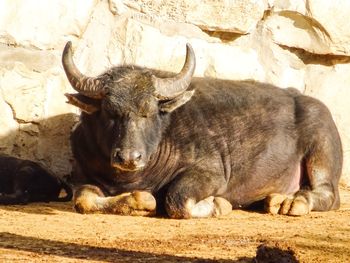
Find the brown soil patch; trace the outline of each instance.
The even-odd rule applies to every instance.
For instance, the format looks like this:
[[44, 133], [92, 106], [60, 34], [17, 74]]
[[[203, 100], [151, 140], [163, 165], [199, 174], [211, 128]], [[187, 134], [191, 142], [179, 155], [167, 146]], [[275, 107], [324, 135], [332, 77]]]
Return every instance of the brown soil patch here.
[[342, 200], [341, 210], [328, 212], [315, 212], [303, 217], [276, 216], [255, 212], [235, 210], [228, 216], [221, 218], [178, 220], [162, 218], [155, 218], [108, 215], [83, 215], [72, 212], [71, 203], [42, 203], [23, 206], [0, 206], [0, 262], [318, 262], [350, 262], [350, 190], [344, 188], [341, 192]]

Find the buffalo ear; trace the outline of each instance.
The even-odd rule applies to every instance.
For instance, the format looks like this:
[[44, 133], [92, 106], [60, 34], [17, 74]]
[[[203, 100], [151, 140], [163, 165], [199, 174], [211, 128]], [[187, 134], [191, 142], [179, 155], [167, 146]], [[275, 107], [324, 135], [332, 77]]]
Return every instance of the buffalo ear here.
[[66, 102], [80, 108], [83, 111], [89, 114], [91, 114], [95, 112], [100, 110], [100, 100], [94, 99], [89, 98], [78, 93], [76, 94], [72, 94], [66, 93], [65, 95], [69, 101]]
[[169, 113], [173, 111], [179, 107], [183, 105], [191, 99], [195, 91], [196, 90], [192, 90], [190, 91], [186, 91], [184, 92], [180, 95], [170, 100], [163, 102], [160, 103], [160, 111]]

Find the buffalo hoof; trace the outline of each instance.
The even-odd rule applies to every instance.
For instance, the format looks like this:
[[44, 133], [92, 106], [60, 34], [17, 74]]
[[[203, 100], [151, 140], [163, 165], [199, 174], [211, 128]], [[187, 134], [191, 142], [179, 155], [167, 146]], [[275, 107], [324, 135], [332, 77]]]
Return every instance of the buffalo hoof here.
[[150, 216], [155, 214], [156, 210], [156, 201], [154, 197], [151, 193], [142, 191], [135, 191], [131, 193], [126, 193], [113, 197], [108, 197], [106, 207], [111, 213], [123, 215], [144, 216]]
[[126, 215], [147, 216], [154, 215], [156, 211], [156, 201], [152, 194], [148, 192], [136, 191], [129, 193], [125, 193], [115, 196], [110, 196], [106, 197], [103, 193], [98, 187], [91, 185], [84, 185], [76, 190], [74, 196], [74, 208], [77, 212], [85, 214], [90, 213], [96, 213], [113, 214]]
[[219, 216], [223, 216], [227, 215], [232, 211], [232, 207], [231, 203], [227, 200], [221, 197], [215, 197], [214, 200], [215, 208], [214, 213], [213, 215], [217, 217]]
[[308, 214], [310, 211], [309, 203], [307, 201], [304, 196], [291, 196], [280, 194], [270, 194], [265, 200], [265, 211], [272, 214], [278, 214], [294, 216], [300, 216]]
[[90, 213], [96, 213], [100, 212], [101, 208], [101, 202], [99, 202], [99, 198], [100, 200], [104, 195], [101, 190], [97, 187], [92, 185], [84, 185], [76, 190], [74, 194], [73, 202], [74, 204], [74, 209], [79, 213], [85, 214]]
[[310, 211], [309, 204], [305, 197], [301, 196], [296, 196], [298, 197], [295, 197], [291, 204], [288, 210], [288, 213], [286, 214], [293, 216], [300, 216], [308, 214]]
[[221, 197], [210, 196], [196, 203], [193, 199], [189, 199], [186, 204], [182, 213], [175, 214], [171, 214], [171, 218], [196, 218], [213, 217], [211, 216], [217, 217], [229, 214], [232, 210], [232, 206], [229, 201]]

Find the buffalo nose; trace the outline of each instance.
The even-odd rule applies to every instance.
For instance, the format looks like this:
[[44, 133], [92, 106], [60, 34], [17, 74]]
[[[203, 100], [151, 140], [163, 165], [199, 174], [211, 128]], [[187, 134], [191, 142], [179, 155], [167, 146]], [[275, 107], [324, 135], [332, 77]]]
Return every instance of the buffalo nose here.
[[133, 162], [141, 160], [141, 158], [142, 156], [140, 152], [135, 150], [135, 151], [124, 152], [118, 151], [116, 155], [118, 161], [122, 163]]

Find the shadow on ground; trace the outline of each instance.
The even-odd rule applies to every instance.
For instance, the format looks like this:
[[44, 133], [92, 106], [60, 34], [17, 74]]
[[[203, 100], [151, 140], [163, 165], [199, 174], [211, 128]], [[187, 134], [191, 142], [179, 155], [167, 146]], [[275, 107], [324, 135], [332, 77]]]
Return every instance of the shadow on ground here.
[[6, 232], [2, 232], [0, 235], [0, 248], [24, 251], [42, 254], [60, 256], [78, 259], [86, 259], [98, 261], [100, 260], [106, 262], [219, 262], [257, 262], [252, 258], [241, 258], [237, 260], [223, 260], [203, 259], [163, 254], [156, 254], [143, 252], [123, 250], [116, 248], [100, 247], [64, 242], [43, 239], [31, 237], [22, 236]]
[[0, 209], [2, 210], [18, 212], [30, 214], [34, 214], [49, 215], [57, 214], [58, 211], [65, 212], [69, 212], [76, 213], [73, 208], [73, 204], [71, 200], [70, 202], [54, 202], [44, 203], [40, 202], [36, 203], [32, 203], [29, 205], [0, 205]]

